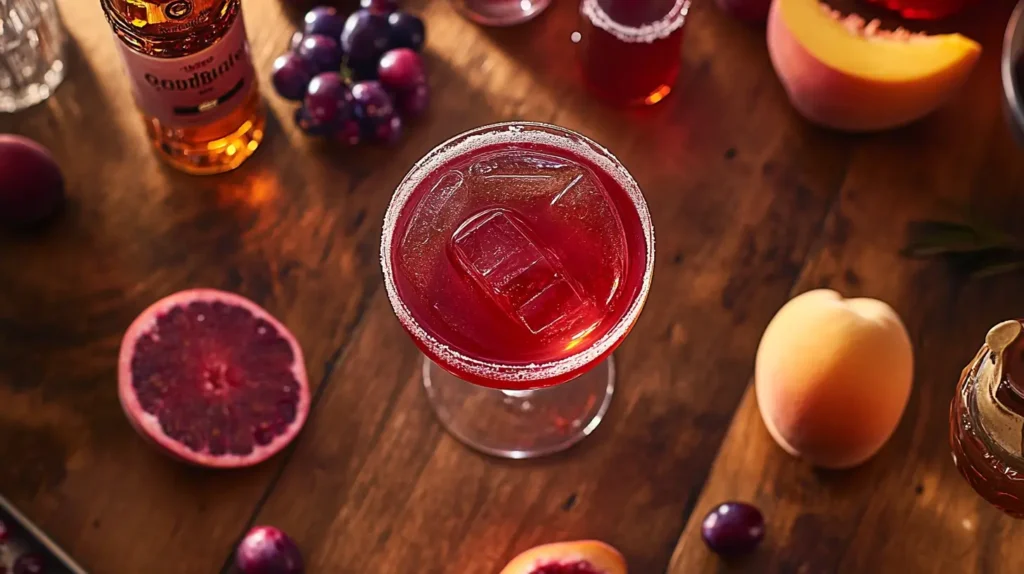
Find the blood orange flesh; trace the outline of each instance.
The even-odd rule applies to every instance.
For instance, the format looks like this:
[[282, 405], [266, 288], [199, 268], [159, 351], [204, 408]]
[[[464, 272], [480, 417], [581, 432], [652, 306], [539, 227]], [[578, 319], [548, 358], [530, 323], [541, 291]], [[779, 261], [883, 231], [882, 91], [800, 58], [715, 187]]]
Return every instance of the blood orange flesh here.
[[122, 341], [119, 362], [119, 399], [135, 430], [175, 457], [194, 464], [211, 467], [240, 467], [258, 464], [288, 445], [304, 424], [309, 412], [309, 391], [302, 350], [288, 329], [260, 306], [238, 295], [210, 289], [197, 289], [175, 293], [151, 305], [131, 324]]

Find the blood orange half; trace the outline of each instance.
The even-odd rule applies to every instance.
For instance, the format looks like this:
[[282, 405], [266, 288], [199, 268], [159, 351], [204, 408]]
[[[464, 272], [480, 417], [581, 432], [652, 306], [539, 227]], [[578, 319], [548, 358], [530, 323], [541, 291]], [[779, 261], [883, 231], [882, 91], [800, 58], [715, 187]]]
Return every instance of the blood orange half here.
[[119, 397], [127, 417], [137, 431], [170, 455], [196, 465], [223, 468], [252, 466], [269, 458], [289, 444], [302, 427], [308, 415], [310, 401], [307, 377], [301, 348], [287, 328], [257, 304], [239, 295], [211, 289], [194, 289], [173, 294], [151, 305], [131, 324], [122, 341], [119, 360]]

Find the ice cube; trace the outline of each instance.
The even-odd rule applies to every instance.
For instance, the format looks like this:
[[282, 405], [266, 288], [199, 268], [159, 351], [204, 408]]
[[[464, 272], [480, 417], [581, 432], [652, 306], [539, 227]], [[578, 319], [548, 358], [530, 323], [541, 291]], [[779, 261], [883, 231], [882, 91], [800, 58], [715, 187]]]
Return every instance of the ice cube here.
[[552, 155], [524, 150], [506, 150], [487, 155], [475, 162], [469, 169], [469, 176], [496, 177], [508, 177], [549, 178], [568, 168], [572, 168], [576, 163]]
[[524, 222], [509, 210], [493, 208], [478, 213], [466, 220], [455, 233], [452, 239], [454, 257], [458, 265], [474, 278], [485, 294], [494, 301], [511, 317], [519, 321], [535, 334], [578, 314], [586, 303], [571, 283], [561, 262], [536, 243]]

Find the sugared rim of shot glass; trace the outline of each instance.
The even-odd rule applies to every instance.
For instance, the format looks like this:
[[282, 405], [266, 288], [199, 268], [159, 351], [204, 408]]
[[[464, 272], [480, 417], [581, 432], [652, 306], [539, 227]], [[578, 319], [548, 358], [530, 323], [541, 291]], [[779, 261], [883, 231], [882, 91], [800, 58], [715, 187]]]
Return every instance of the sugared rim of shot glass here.
[[[571, 130], [550, 124], [520, 121], [492, 124], [473, 129], [453, 137], [435, 148], [414, 165], [397, 188], [385, 216], [381, 245], [381, 262], [387, 294], [399, 321], [429, 357], [460, 378], [488, 380], [518, 389], [548, 386], [570, 380], [609, 355], [626, 336], [638, 318], [645, 304], [653, 278], [654, 260], [654, 236], [652, 219], [645, 200], [633, 177], [613, 154], [589, 138]], [[484, 361], [466, 355], [435, 337], [419, 323], [400, 295], [396, 282], [392, 253], [394, 236], [404, 209], [422, 181], [454, 158], [467, 154], [481, 147], [501, 143], [550, 145], [581, 156], [600, 168], [620, 185], [633, 204], [640, 222], [645, 244], [644, 269], [639, 288], [626, 310], [608, 331], [577, 353], [551, 361], [532, 363], [503, 363]]]

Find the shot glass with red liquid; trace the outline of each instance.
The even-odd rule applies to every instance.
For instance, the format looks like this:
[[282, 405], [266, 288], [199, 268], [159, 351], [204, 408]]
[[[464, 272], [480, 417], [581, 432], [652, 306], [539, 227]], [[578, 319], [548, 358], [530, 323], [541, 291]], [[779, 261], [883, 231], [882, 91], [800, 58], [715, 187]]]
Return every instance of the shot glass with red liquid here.
[[600, 97], [612, 103], [622, 105], [651, 105], [660, 101], [671, 92], [678, 75], [681, 62], [681, 42], [690, 0], [582, 0], [580, 8], [581, 20], [580, 30], [571, 36], [578, 45], [579, 60], [583, 77], [590, 89]]
[[422, 373], [426, 394], [442, 425], [462, 443], [490, 455], [519, 459], [545, 455], [568, 448], [592, 432], [604, 417], [616, 383], [612, 354], [638, 319], [651, 285], [654, 257], [653, 227], [647, 205], [634, 179], [610, 152], [580, 134], [551, 125], [515, 122], [482, 127], [459, 135], [431, 151], [412, 168], [394, 194], [385, 219], [380, 249], [386, 292], [400, 322], [424, 354]]
[[539, 14], [549, 5], [551, 0], [451, 0], [453, 4], [464, 16], [477, 23], [487, 26], [508, 26], [526, 22]]
[[936, 20], [954, 15], [973, 2], [973, 0], [868, 0], [874, 3], [898, 12], [903, 18], [917, 20]]

